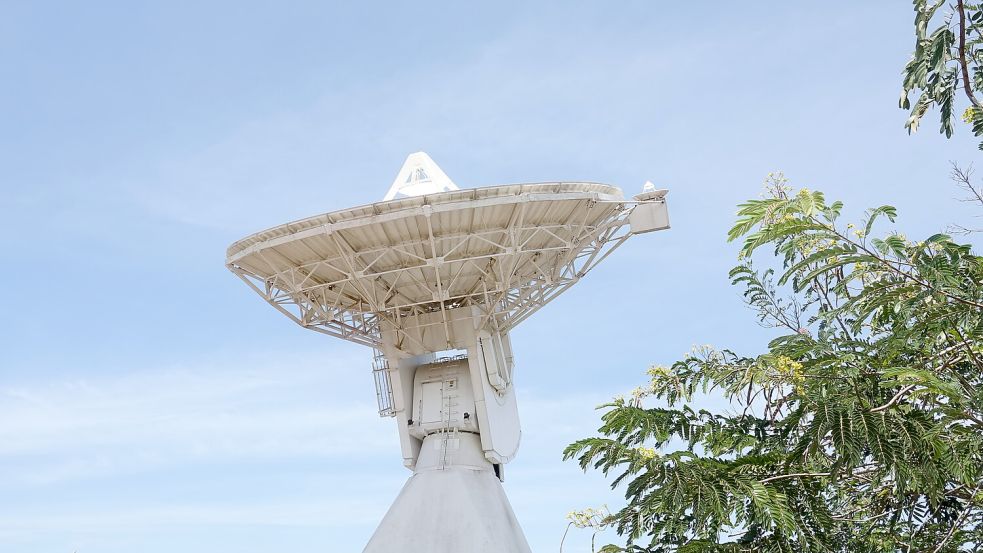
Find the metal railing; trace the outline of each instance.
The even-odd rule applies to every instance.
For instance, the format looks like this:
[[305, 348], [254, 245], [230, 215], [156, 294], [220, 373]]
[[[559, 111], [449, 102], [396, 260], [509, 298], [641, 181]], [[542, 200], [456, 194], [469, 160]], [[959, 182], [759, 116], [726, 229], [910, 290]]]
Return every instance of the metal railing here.
[[392, 385], [389, 372], [389, 364], [382, 352], [375, 348], [373, 354], [372, 371], [377, 397], [378, 409], [380, 417], [395, 417], [395, 410]]

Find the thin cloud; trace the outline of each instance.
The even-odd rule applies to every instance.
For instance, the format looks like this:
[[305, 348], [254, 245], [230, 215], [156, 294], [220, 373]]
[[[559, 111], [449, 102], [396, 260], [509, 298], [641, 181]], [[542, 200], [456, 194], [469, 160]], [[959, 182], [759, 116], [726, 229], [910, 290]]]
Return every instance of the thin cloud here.
[[55, 483], [60, 481], [153, 470], [190, 463], [234, 459], [340, 458], [388, 452], [394, 448], [388, 427], [375, 415], [370, 388], [359, 394], [351, 391], [365, 388], [369, 380], [356, 378], [366, 370], [364, 364], [346, 359], [331, 369], [309, 367], [310, 356], [288, 354], [282, 360], [238, 360], [226, 366], [203, 365], [196, 368], [135, 369], [127, 375], [76, 378], [12, 387], [0, 387], [0, 428], [0, 487]]
[[[309, 361], [325, 352], [307, 352], [279, 355], [272, 351], [265, 356], [249, 356], [196, 366], [153, 368], [83, 379], [71, 378], [0, 389], [0, 490], [41, 497], [25, 506], [0, 505], [0, 538], [21, 539], [50, 534], [110, 535], [126, 529], [204, 525], [286, 525], [330, 528], [356, 525], [371, 528], [379, 520], [410, 473], [401, 467], [392, 419], [379, 420], [371, 403], [371, 383], [363, 359], [343, 359], [329, 369], [311, 367]], [[560, 464], [559, 450], [597, 419], [591, 407], [608, 398], [596, 394], [557, 398], [524, 391], [520, 398], [526, 438], [506, 484], [517, 512], [530, 521], [562, 524], [565, 509], [579, 507], [584, 493], [606, 496], [605, 484], [598, 479], [579, 480], [577, 493], [570, 486], [570, 478], [579, 479], [577, 467]], [[139, 501], [122, 491], [132, 475], [161, 486], [177, 474], [197, 473], [205, 482], [224, 467], [245, 466], [258, 461], [262, 464], [246, 470], [276, 473], [277, 467], [303, 462], [318, 467], [294, 476], [284, 496], [246, 487], [224, 502], [205, 497], [178, 501], [136, 489]], [[106, 486], [117, 490], [110, 498], [94, 496], [83, 505], [44, 501], [77, 487], [96, 490]], [[299, 493], [297, 481], [306, 481], [310, 491]], [[566, 498], [566, 503], [558, 506], [543, 498]]]

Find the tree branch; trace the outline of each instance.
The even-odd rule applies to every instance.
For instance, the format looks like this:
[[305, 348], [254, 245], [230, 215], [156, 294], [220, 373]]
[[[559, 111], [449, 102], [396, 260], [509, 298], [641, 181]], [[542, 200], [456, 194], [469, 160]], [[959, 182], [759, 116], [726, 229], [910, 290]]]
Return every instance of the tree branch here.
[[562, 536], [561, 541], [559, 547], [559, 553], [563, 553], [563, 551], [564, 543], [570, 528], [573, 524], [573, 522], [569, 522]]
[[983, 308], [983, 303], [980, 303], [953, 295], [943, 290], [937, 288], [928, 282], [911, 273], [905, 271], [895, 266], [895, 263], [913, 266], [907, 263], [890, 261], [881, 257], [868, 248], [854, 241], [841, 233], [834, 227], [823, 222], [813, 216], [808, 216], [811, 221], [822, 226], [828, 231], [832, 233], [845, 242], [854, 245], [879, 263], [903, 278], [914, 282], [932, 291], [940, 294], [958, 303], [975, 307]]
[[831, 476], [831, 473], [794, 473], [788, 474], [774, 476], [770, 477], [760, 480], [762, 484], [774, 481], [791, 478], [802, 477], [826, 477]]
[[953, 162], [950, 177], [958, 184], [956, 185], [970, 193], [970, 197], [964, 199], [961, 201], [972, 202], [979, 202], [983, 207], [983, 188], [978, 188], [972, 183], [973, 169], [971, 164], [965, 171]]
[[932, 553], [939, 553], [953, 536], [958, 529], [963, 523], [968, 514], [971, 512], [973, 505], [972, 499], [979, 490], [979, 485], [973, 491], [971, 498], [957, 520], [953, 524], [949, 531], [941, 542], [933, 549]]
[[883, 411], [889, 408], [895, 404], [907, 393], [914, 389], [917, 385], [908, 385], [903, 388], [887, 403], [879, 407], [871, 409], [871, 412], [874, 413]]
[[959, 16], [959, 31], [958, 60], [961, 68], [963, 80], [963, 88], [966, 95], [974, 106], [978, 108], [982, 106], [975, 96], [972, 90], [967, 59], [966, 58], [966, 18], [964, 0], [957, 0], [956, 8]]

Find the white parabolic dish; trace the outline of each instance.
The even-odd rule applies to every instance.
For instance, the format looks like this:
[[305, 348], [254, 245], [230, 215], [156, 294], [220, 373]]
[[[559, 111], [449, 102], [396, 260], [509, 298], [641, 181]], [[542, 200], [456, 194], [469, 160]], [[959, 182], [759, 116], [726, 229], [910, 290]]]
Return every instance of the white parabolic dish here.
[[[650, 192], [626, 201], [617, 187], [585, 181], [495, 186], [437, 193], [381, 202], [311, 217], [256, 233], [232, 244], [227, 251], [227, 266], [279, 310], [304, 327], [378, 348], [383, 328], [399, 333], [394, 346], [408, 352], [433, 351], [419, 342], [426, 326], [432, 333], [448, 329], [448, 314], [452, 309], [471, 306], [480, 310], [488, 324], [505, 333], [574, 283], [632, 234], [668, 228], [663, 191]], [[659, 209], [655, 215], [637, 216], [643, 204]]]

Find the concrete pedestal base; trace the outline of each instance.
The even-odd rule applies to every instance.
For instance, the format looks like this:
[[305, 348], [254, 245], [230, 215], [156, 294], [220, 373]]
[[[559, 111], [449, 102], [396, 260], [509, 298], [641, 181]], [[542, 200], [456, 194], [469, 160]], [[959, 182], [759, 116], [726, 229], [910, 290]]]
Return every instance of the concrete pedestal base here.
[[432, 434], [424, 440], [414, 475], [407, 482], [362, 553], [532, 553], [492, 465], [482, 455], [479, 436], [469, 433]]

